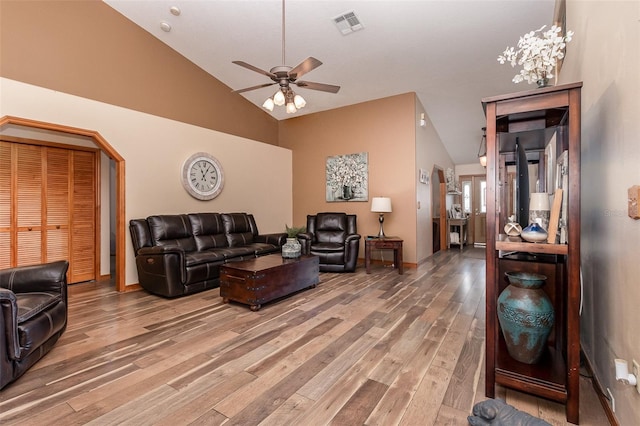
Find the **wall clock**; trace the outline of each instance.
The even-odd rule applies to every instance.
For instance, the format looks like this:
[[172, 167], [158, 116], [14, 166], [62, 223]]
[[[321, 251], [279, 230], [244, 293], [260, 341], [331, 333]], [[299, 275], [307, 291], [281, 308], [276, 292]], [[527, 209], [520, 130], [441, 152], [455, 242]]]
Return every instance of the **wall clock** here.
[[204, 152], [198, 152], [189, 157], [184, 163], [182, 170], [182, 183], [187, 192], [196, 199], [203, 200], [210, 200], [216, 197], [221, 193], [224, 183], [224, 176], [222, 168], [220, 164], [216, 158], [209, 154]]

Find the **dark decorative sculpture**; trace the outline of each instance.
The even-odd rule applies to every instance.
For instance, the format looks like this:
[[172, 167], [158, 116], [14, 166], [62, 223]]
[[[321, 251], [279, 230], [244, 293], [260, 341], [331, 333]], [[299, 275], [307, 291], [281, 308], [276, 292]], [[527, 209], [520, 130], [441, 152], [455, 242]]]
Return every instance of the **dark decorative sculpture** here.
[[472, 410], [473, 416], [468, 416], [468, 421], [471, 426], [551, 426], [548, 422], [532, 416], [526, 412], [520, 411], [501, 400], [497, 399], [490, 399], [477, 403]]

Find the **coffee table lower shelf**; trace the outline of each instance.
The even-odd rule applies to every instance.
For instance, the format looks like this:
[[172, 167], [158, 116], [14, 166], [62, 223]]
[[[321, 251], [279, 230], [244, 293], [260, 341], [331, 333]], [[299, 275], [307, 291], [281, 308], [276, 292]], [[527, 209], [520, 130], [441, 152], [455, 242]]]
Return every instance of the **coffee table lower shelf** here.
[[220, 294], [223, 299], [223, 303], [227, 303], [232, 300], [249, 306], [252, 311], [258, 311], [263, 304], [284, 297], [301, 290], [314, 287], [319, 283], [319, 258], [315, 256], [302, 256], [296, 259], [285, 259], [278, 253], [245, 261], [228, 263], [221, 267], [220, 274]]

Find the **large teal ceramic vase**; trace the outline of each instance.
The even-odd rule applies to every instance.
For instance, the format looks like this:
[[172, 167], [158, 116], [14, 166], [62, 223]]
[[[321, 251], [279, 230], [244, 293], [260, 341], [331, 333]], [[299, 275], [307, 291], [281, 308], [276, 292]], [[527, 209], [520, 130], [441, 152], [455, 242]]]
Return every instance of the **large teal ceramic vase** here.
[[534, 364], [538, 362], [544, 353], [547, 341], [554, 324], [554, 310], [551, 301], [542, 288], [546, 281], [546, 276], [533, 273], [521, 272], [509, 272], [505, 274], [510, 283], [500, 295], [497, 300], [498, 317], [509, 355], [516, 360], [528, 364]]

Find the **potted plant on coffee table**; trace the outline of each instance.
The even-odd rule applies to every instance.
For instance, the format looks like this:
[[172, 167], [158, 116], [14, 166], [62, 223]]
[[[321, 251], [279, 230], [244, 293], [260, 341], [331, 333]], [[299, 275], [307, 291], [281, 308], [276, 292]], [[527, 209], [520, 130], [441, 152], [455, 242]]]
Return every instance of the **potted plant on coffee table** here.
[[282, 258], [296, 258], [300, 257], [301, 253], [301, 245], [296, 238], [298, 234], [306, 231], [306, 227], [296, 227], [294, 226], [290, 227], [285, 224], [286, 231], [287, 235], [287, 239], [286, 243], [282, 247]]

